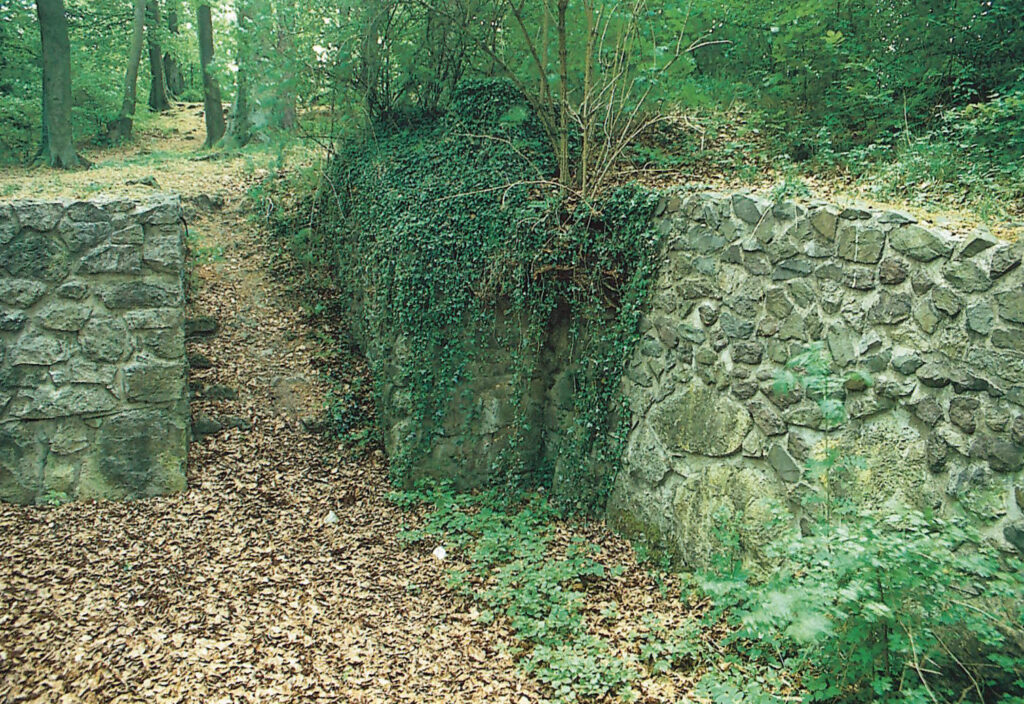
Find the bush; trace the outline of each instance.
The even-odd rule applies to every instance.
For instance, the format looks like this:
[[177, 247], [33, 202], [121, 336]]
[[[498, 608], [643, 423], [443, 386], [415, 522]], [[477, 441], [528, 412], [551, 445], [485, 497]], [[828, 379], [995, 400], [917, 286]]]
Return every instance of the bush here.
[[[1019, 598], [1024, 591], [1024, 575], [1016, 558], [1004, 556], [964, 524], [896, 506], [874, 509], [861, 508], [844, 497], [843, 485], [857, 460], [829, 452], [811, 464], [812, 482], [822, 490], [804, 498], [810, 519], [807, 525], [772, 544], [770, 557], [781, 567], [761, 584], [733, 564], [702, 579], [703, 586], [716, 600], [715, 616], [725, 614], [736, 629], [731, 638], [739, 652], [798, 674], [809, 701], [880, 702], [1019, 702], [1024, 689], [1024, 612]], [[791, 361], [777, 383], [781, 386], [802, 385], [816, 399], [834, 429], [844, 421], [844, 409], [831, 391], [843, 382], [831, 374], [827, 355], [819, 344]]]

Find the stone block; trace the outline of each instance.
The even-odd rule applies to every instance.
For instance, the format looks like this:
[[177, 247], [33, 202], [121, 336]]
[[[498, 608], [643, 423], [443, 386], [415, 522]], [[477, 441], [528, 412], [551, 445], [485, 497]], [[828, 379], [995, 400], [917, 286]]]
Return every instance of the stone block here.
[[914, 224], [897, 227], [890, 235], [889, 241], [893, 249], [921, 262], [928, 262], [938, 258], [948, 258], [953, 251], [954, 241], [948, 236]]
[[103, 244], [87, 253], [82, 259], [79, 272], [83, 274], [140, 274], [142, 269], [142, 254], [137, 246], [110, 244]]
[[10, 412], [12, 416], [22, 419], [30, 420], [60, 418], [77, 415], [85, 415], [105, 413], [114, 410], [118, 404], [117, 399], [104, 387], [96, 385], [78, 384], [60, 387], [42, 386], [30, 389], [21, 389], [10, 404]]
[[143, 258], [146, 264], [156, 270], [170, 272], [182, 272], [184, 265], [184, 242], [180, 228], [176, 224], [172, 226], [153, 226], [146, 228], [143, 252]]
[[130, 281], [104, 284], [98, 287], [98, 294], [105, 305], [111, 309], [160, 308], [174, 307], [182, 305], [182, 293], [181, 286], [163, 282], [138, 279]]
[[46, 305], [35, 313], [34, 317], [42, 327], [51, 330], [69, 332], [75, 332], [81, 329], [92, 314], [92, 306], [86, 304], [59, 302], [54, 302]]
[[40, 232], [47, 232], [55, 228], [64, 215], [65, 207], [63, 203], [57, 202], [29, 201], [16, 201], [11, 204], [14, 214], [21, 225], [22, 229], [30, 228]]
[[853, 262], [864, 264], [874, 264], [880, 261], [886, 238], [885, 232], [879, 228], [866, 225], [858, 221], [850, 221], [840, 223], [837, 234], [837, 253], [840, 258]]
[[183, 362], [166, 362], [149, 356], [141, 356], [124, 367], [124, 382], [128, 400], [135, 402], [155, 403], [178, 400], [185, 397], [185, 367]]
[[70, 272], [70, 262], [68, 249], [56, 237], [28, 230], [23, 231], [0, 251], [0, 267], [6, 268], [13, 277], [33, 279], [46, 282], [57, 282], [63, 280]]
[[106, 317], [108, 318], [93, 318], [84, 325], [78, 336], [78, 342], [86, 357], [91, 360], [99, 362], [117, 362], [125, 355], [129, 347], [127, 329], [123, 321], [118, 318]]

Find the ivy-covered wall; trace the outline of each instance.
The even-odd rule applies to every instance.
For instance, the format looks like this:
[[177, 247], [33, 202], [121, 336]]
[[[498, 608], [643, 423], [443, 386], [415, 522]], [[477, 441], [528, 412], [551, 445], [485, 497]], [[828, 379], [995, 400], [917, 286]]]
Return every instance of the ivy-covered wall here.
[[178, 198], [158, 197], [139, 202], [124, 199], [0, 203], [0, 500], [26, 503], [74, 498], [124, 498], [166, 493], [184, 489], [189, 416], [184, 345], [183, 273], [185, 244]]
[[[955, 233], [918, 224], [909, 214], [817, 204], [774, 203], [749, 194], [677, 194], [663, 197], [655, 224], [662, 236], [658, 268], [620, 384], [626, 435], [619, 468], [559, 448], [580, 432], [581, 356], [574, 345], [599, 336], [608, 319], [582, 317], [567, 308], [552, 315], [528, 335], [521, 319], [496, 306], [498, 336], [466, 327], [464, 343], [474, 345], [446, 406], [429, 427], [412, 419], [402, 358], [407, 342], [400, 330], [370, 343], [383, 371], [381, 405], [387, 450], [398, 456], [415, 440], [430, 448], [411, 460], [411, 476], [451, 477], [464, 487], [494, 480], [514, 450], [515, 461], [548, 466], [556, 491], [572, 493], [576, 474], [558, 462], [581, 458], [588, 472], [616, 476], [607, 509], [611, 521], [630, 534], [643, 535], [689, 566], [707, 564], [725, 520], [738, 535], [744, 551], [754, 559], [780, 521], [798, 521], [813, 481], [808, 467], [829, 448], [856, 461], [848, 488], [861, 502], [878, 506], [891, 502], [968, 517], [1005, 548], [1024, 551], [1024, 272], [1024, 244], [1005, 243], [982, 231]], [[846, 423], [830, 434], [819, 398], [809, 391], [773, 388], [787, 362], [815, 341], [822, 343], [843, 383], [831, 392], [846, 409]], [[613, 433], [621, 424], [607, 421], [604, 432]], [[526, 346], [529, 359], [510, 353]], [[614, 400], [601, 413], [616, 415]]]

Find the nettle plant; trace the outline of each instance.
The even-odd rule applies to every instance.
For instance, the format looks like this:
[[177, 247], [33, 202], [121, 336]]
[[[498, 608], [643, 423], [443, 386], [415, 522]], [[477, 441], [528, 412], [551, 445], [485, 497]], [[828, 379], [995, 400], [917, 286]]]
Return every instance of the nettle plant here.
[[[782, 394], [797, 388], [819, 403], [827, 435], [823, 449], [807, 468], [814, 489], [803, 501], [808, 521], [768, 549], [779, 568], [761, 583], [735, 566], [728, 574], [704, 575], [702, 586], [717, 599], [711, 618], [723, 616], [737, 628], [731, 637], [738, 658], [796, 674], [808, 701], [954, 702], [973, 701], [1007, 704], [1024, 702], [1024, 622], [1019, 595], [1024, 594], [1024, 575], [1019, 561], [1001, 554], [965, 523], [889, 503], [880, 508], [860, 505], [844, 490], [852, 473], [863, 461], [840, 453], [832, 437], [847, 421], [842, 389], [852, 380], [860, 388], [872, 382], [864, 373], [836, 374], [823, 344], [818, 343], [792, 359], [776, 378], [775, 391]], [[733, 685], [716, 675], [703, 684], [706, 692], [726, 692]], [[746, 689], [739, 701], [757, 701]]]

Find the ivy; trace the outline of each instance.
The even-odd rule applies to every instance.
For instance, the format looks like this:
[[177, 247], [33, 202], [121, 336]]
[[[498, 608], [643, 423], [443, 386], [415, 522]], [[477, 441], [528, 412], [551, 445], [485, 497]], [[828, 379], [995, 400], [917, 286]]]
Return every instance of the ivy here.
[[[510, 490], [549, 486], [563, 505], [579, 511], [602, 505], [621, 456], [624, 437], [617, 384], [638, 336], [639, 317], [655, 273], [658, 234], [651, 226], [658, 196], [638, 186], [622, 187], [595, 203], [572, 201], [560, 190], [545, 136], [521, 94], [506, 82], [465, 81], [445, 117], [414, 120], [403, 126], [383, 126], [340, 146], [330, 165], [314, 219], [317, 232], [301, 231], [301, 248], [336, 267], [343, 292], [364, 321], [379, 395], [391, 381], [399, 388], [402, 410], [411, 419], [410, 436], [391, 460], [394, 481], [406, 487], [453, 406], [471, 402], [459, 396], [484, 353], [496, 347], [509, 353], [515, 382], [513, 438], [492, 478]], [[572, 428], [557, 440], [557, 458], [549, 462], [527, 459], [526, 443], [532, 436], [523, 402], [550, 325], [561, 316], [568, 316], [576, 414]]]

